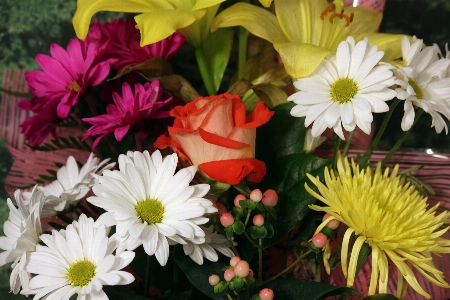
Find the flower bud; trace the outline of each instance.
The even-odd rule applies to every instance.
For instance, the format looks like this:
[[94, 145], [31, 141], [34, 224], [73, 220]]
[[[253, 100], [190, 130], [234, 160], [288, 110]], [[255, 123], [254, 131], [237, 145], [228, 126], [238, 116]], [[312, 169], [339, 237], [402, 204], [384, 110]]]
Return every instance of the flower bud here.
[[263, 195], [262, 201], [265, 206], [273, 207], [277, 205], [278, 201], [278, 195], [276, 191], [272, 189], [269, 189], [265, 191]]
[[246, 197], [242, 194], [240, 194], [236, 196], [234, 200], [234, 206], [240, 208], [241, 208], [239, 201], [244, 200], [246, 200]]
[[234, 220], [233, 216], [229, 213], [225, 213], [221, 215], [220, 220], [221, 223], [225, 228], [230, 226], [233, 225], [234, 221]]
[[249, 275], [249, 270], [250, 270], [248, 262], [244, 260], [239, 260], [241, 261], [237, 262], [234, 268], [234, 272], [236, 276], [243, 278], [247, 277], [248, 273]]
[[216, 202], [216, 206], [218, 210], [217, 214], [218, 213], [220, 215], [221, 215], [227, 212], [227, 210], [223, 203], [219, 202]]
[[234, 267], [237, 263], [241, 260], [239, 256], [233, 256], [230, 260], [230, 266]]
[[253, 224], [256, 226], [260, 227], [264, 225], [264, 217], [260, 214], [258, 214], [253, 217]]
[[274, 299], [274, 294], [273, 290], [272, 290], [268, 288], [265, 288], [260, 291], [259, 296], [261, 300], [270, 300]]
[[326, 245], [327, 241], [327, 236], [323, 233], [320, 232], [318, 233], [312, 237], [312, 242], [314, 245], [316, 247], [320, 249], [324, 247]]
[[220, 281], [220, 279], [218, 275], [214, 274], [212, 275], [210, 275], [208, 281], [209, 279], [209, 284], [213, 286], [217, 285]]
[[235, 274], [233, 270], [233, 269], [230, 268], [230, 269], [225, 270], [224, 275], [224, 279], [228, 282], [232, 280], [235, 276]]
[[254, 189], [250, 194], [250, 199], [254, 202], [259, 202], [261, 201], [263, 196], [261, 190], [259, 189]]
[[[334, 230], [335, 229], [340, 225], [340, 221], [335, 219], [327, 223], [327, 227]], [[326, 213], [323, 218], [322, 221], [324, 221], [331, 216], [330, 214]]]

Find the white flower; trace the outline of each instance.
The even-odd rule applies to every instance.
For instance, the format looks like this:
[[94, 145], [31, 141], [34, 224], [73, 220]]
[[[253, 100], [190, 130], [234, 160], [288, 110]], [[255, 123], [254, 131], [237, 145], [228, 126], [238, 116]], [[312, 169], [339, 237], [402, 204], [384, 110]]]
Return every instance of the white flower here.
[[218, 256], [216, 250], [220, 252], [226, 256], [230, 257], [234, 256], [233, 251], [229, 248], [230, 246], [227, 240], [224, 236], [213, 231], [213, 226], [207, 227], [201, 226], [205, 233], [205, 237], [196, 238], [192, 239], [185, 239], [186, 244], [183, 244], [183, 249], [185, 254], [190, 256], [193, 261], [200, 265], [204, 264], [203, 263], [203, 256], [209, 260], [214, 262], [218, 260]]
[[36, 274], [30, 281], [27, 289], [22, 290], [21, 294], [30, 295], [36, 294], [33, 299], [59, 300], [68, 299], [73, 295], [78, 293], [78, 300], [99, 299], [109, 299], [102, 290], [103, 285], [124, 285], [133, 282], [134, 278], [130, 273], [120, 270], [130, 264], [135, 255], [133, 251], [126, 251], [116, 255], [112, 254], [118, 245], [118, 241], [109, 239], [107, 235], [109, 231], [105, 226], [94, 223], [93, 218], [87, 218], [83, 213], [78, 220], [67, 226], [66, 230], [57, 231], [53, 229], [52, 234], [40, 235], [46, 246], [36, 245], [36, 251], [30, 254], [26, 268], [29, 273]]
[[209, 190], [209, 184], [200, 184], [189, 186], [197, 170], [196, 166], [181, 169], [174, 175], [178, 160], [176, 154], [169, 155], [163, 159], [159, 151], [155, 151], [151, 156], [148, 152], [128, 152], [127, 156], [119, 155], [119, 171], [105, 171], [93, 188], [96, 197], [89, 197], [87, 201], [107, 211], [99, 217], [98, 221], [110, 226], [116, 225], [116, 232], [118, 236], [123, 238], [127, 245], [127, 249], [133, 249], [142, 244], [146, 253], [155, 256], [161, 265], [166, 265], [169, 253], [169, 240], [182, 243], [184, 238], [204, 237], [204, 232], [198, 225], [204, 224], [210, 219], [203, 217], [204, 214], [216, 211], [212, 206], [212, 201], [202, 198]]
[[432, 123], [431, 127], [435, 127], [437, 133], [440, 133], [444, 128], [447, 134], [448, 130], [446, 123], [441, 114], [450, 119], [450, 79], [447, 74], [450, 64], [450, 60], [446, 58], [439, 59], [437, 50], [434, 46], [427, 47], [421, 51], [422, 40], [413, 40], [412, 45], [405, 36], [402, 41], [402, 50], [405, 67], [395, 70], [397, 88], [396, 90], [398, 99], [405, 100], [404, 107], [405, 113], [402, 119], [401, 128], [405, 131], [409, 130], [414, 123], [415, 115], [414, 106], [421, 108], [426, 112], [430, 114], [432, 118]]
[[385, 64], [377, 65], [384, 54], [376, 45], [370, 47], [367, 38], [355, 44], [353, 37], [348, 37], [346, 41], [341, 42], [338, 47], [336, 55], [331, 55], [326, 58], [311, 76], [295, 80], [294, 85], [300, 91], [290, 96], [288, 100], [295, 102], [296, 106], [291, 109], [291, 115], [298, 117], [305, 117], [305, 127], [314, 122], [311, 134], [316, 137], [322, 134], [326, 128], [333, 128], [335, 132], [341, 139], [345, 139], [342, 128], [348, 131], [353, 131], [357, 125], [365, 134], [370, 134], [373, 119], [372, 112], [386, 112], [389, 108], [385, 102], [394, 98], [396, 93], [388, 87], [394, 84], [393, 74], [391, 70], [392, 66]]
[[40, 214], [44, 201], [44, 197], [42, 193], [35, 188], [32, 191], [29, 203], [26, 204], [23, 200], [20, 190], [17, 190], [14, 195], [18, 208], [13, 205], [11, 199], [7, 199], [7, 204], [10, 210], [8, 219], [4, 224], [3, 229], [6, 236], [0, 236], [0, 249], [6, 250], [0, 254], [0, 266], [13, 261], [12, 268], [10, 279], [10, 287], [14, 294], [18, 293], [21, 287], [27, 288], [30, 276], [24, 269], [27, 259], [29, 253], [35, 251], [37, 245], [40, 241], [40, 237], [42, 230], [40, 220]]
[[[104, 170], [108, 170], [114, 167], [115, 163], [106, 164], [110, 160], [105, 158], [102, 162], [91, 153], [87, 161], [80, 170], [73, 156], [69, 156], [65, 166], [61, 167], [57, 172], [57, 178], [58, 179], [43, 187], [39, 187], [46, 197], [41, 217], [45, 217], [55, 215], [68, 208], [72, 205], [76, 205], [79, 200], [83, 199], [92, 187], [95, 181], [95, 176], [92, 174], [101, 174]], [[28, 192], [23, 194], [25, 197], [29, 196]]]

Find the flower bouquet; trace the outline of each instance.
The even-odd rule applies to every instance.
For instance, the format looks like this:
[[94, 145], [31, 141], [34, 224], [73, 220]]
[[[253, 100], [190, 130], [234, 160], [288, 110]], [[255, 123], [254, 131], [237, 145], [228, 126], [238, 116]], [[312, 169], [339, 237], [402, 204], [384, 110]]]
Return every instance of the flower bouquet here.
[[[450, 119], [450, 58], [435, 46], [426, 46], [418, 37], [378, 33], [383, 3], [377, 2], [368, 7], [337, 0], [276, 0], [272, 1], [176, 0], [90, 1], [78, 0], [73, 22], [77, 36], [65, 47], [52, 43], [49, 55], [40, 54], [35, 58], [41, 70], [24, 72], [28, 96], [15, 103], [25, 114], [10, 116], [4, 104], [1, 112], [7, 123], [19, 120], [21, 136], [17, 141], [4, 136], [16, 161], [7, 179], [9, 217], [0, 240], [0, 265], [11, 263], [10, 293], [42, 299], [356, 299], [444, 299], [450, 296], [447, 280], [450, 244], [447, 234], [450, 213], [437, 203], [434, 191], [428, 184], [434, 172], [415, 160], [415, 155], [396, 152], [421, 115], [429, 114], [436, 132], [449, 131], [443, 117]], [[376, 150], [395, 109], [401, 102], [404, 110], [400, 128], [405, 132], [389, 153]], [[116, 19], [102, 24], [90, 19], [101, 10], [136, 14], [132, 20]], [[384, 121], [375, 129], [373, 113], [384, 113]], [[445, 161], [449, 156], [427, 153]]]

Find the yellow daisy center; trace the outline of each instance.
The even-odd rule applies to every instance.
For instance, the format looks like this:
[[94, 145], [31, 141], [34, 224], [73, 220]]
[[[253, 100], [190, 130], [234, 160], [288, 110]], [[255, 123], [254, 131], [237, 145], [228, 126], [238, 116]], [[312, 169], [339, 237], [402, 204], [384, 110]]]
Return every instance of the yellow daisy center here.
[[70, 92], [71, 91], [80, 92], [81, 90], [81, 88], [78, 83], [74, 80], [69, 86], [68, 88]]
[[87, 260], [83, 260], [75, 263], [71, 265], [68, 271], [68, 278], [72, 286], [84, 286], [88, 285], [92, 278], [94, 277], [96, 268], [94, 264]]
[[157, 200], [152, 199], [148, 199], [138, 203], [136, 206], [136, 210], [140, 219], [141, 219], [149, 224], [161, 223], [163, 219], [164, 212], [164, 208], [162, 204]]
[[334, 82], [331, 87], [331, 94], [333, 99], [338, 102], [343, 103], [350, 101], [356, 94], [358, 90], [358, 86], [357, 86], [356, 82], [351, 79], [347, 78], [341, 78]]
[[416, 97], [419, 99], [423, 99], [423, 93], [422, 91], [416, 82], [411, 79], [409, 79], [408, 82], [409, 85], [413, 88], [415, 93], [416, 93]]

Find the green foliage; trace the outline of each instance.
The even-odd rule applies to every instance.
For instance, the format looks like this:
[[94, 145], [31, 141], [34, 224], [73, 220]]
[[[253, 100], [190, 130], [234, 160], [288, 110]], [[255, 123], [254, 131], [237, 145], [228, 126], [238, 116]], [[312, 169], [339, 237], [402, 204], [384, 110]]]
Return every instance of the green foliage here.
[[363, 300], [398, 300], [398, 298], [390, 294], [379, 294], [377, 295], [369, 296], [362, 299]]

